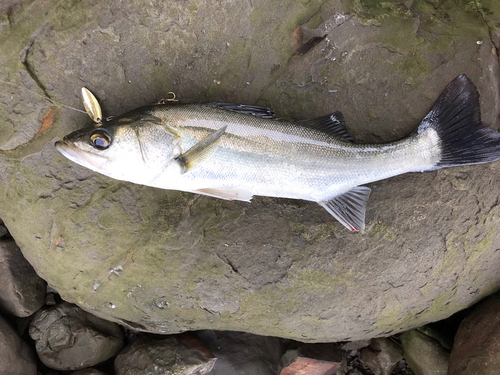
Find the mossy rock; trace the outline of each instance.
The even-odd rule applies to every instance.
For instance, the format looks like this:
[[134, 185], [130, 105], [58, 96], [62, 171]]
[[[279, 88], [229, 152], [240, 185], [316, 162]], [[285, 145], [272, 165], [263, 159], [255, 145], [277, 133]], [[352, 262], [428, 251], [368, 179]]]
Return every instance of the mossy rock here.
[[[35, 270], [67, 300], [99, 316], [141, 330], [164, 333], [203, 329], [232, 330], [318, 342], [356, 340], [387, 335], [447, 317], [497, 289], [500, 282], [499, 217], [496, 188], [500, 183], [500, 163], [401, 176], [369, 185], [374, 190], [368, 205], [366, 232], [352, 235], [314, 203], [256, 196], [252, 203], [228, 202], [186, 193], [167, 191], [112, 180], [71, 163], [55, 150], [54, 141], [90, 122], [87, 116], [46, 101], [28, 91], [0, 82], [0, 119], [7, 130], [0, 135], [0, 215]], [[141, 2], [62, 3], [54, 1], [34, 1], [13, 9], [0, 33], [0, 79], [23, 86], [71, 107], [82, 108], [78, 94], [83, 84], [98, 96], [107, 117], [161, 99], [171, 90], [183, 101], [218, 100], [270, 106], [283, 118], [308, 118], [342, 110], [352, 135], [363, 141], [390, 141], [411, 133], [450, 80], [465, 72], [479, 87], [484, 123], [496, 126], [500, 104], [498, 59], [490, 37], [491, 27], [477, 14], [452, 1], [413, 1], [406, 10], [393, 1], [374, 11], [377, 2], [358, 1], [359, 9], [339, 0], [277, 3], [256, 1], [233, 4], [207, 2], [167, 3], [146, 6]], [[321, 27], [323, 21], [333, 22], [331, 30], [320, 43], [303, 55], [293, 55], [291, 39], [296, 26]], [[24, 64], [18, 59], [24, 48]]]

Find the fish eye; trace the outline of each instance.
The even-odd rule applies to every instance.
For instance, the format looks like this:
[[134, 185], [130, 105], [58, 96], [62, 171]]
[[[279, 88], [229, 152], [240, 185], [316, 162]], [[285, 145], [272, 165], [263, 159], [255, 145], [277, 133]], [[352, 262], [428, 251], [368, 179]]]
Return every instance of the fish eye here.
[[90, 135], [90, 144], [95, 148], [101, 150], [107, 149], [110, 145], [112, 141], [111, 136], [108, 131], [102, 128], [98, 128], [93, 131]]

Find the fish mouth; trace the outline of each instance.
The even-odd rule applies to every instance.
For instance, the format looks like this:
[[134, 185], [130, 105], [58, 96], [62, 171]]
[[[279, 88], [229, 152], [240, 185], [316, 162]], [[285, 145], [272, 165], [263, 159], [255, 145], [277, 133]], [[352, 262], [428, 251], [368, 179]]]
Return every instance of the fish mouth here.
[[107, 157], [91, 153], [83, 150], [77, 147], [73, 144], [65, 140], [57, 141], [55, 144], [56, 149], [67, 158], [72, 161], [83, 166], [95, 171], [100, 171], [105, 163], [108, 159]]

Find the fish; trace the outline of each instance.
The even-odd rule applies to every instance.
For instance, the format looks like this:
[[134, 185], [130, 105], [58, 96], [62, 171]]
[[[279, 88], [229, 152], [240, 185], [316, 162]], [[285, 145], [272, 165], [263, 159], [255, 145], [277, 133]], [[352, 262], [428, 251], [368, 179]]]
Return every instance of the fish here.
[[217, 102], [189, 104], [169, 102], [141, 107], [114, 118], [102, 119], [99, 103], [88, 90], [83, 91], [84, 105], [95, 124], [71, 133], [55, 143], [56, 149], [71, 161], [111, 178], [162, 189], [183, 191], [227, 200], [250, 201], [253, 196], [282, 197], [316, 202], [348, 229], [353, 232], [364, 231], [366, 208], [371, 189], [363, 185], [405, 173], [430, 171], [442, 168], [491, 162], [500, 159], [500, 133], [482, 124], [479, 103], [479, 94], [474, 84], [466, 75], [460, 75], [450, 82], [415, 131], [404, 139], [382, 144], [358, 144], [348, 133], [342, 113], [338, 112], [306, 121], [287, 121], [278, 118], [270, 108], [247, 105]]

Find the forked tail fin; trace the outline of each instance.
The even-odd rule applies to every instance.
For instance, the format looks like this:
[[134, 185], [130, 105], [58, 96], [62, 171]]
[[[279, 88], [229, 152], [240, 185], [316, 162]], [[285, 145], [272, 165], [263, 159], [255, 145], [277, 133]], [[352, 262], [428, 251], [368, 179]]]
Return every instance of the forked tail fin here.
[[475, 86], [466, 75], [460, 75], [451, 82], [436, 101], [432, 109], [424, 119], [418, 129], [419, 134], [430, 128], [436, 131], [440, 140], [441, 158], [431, 169], [490, 162], [500, 159], [500, 133], [490, 128], [484, 127], [481, 122], [478, 91]]

